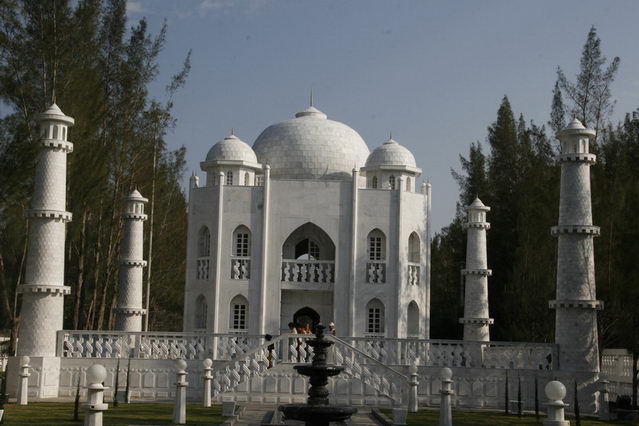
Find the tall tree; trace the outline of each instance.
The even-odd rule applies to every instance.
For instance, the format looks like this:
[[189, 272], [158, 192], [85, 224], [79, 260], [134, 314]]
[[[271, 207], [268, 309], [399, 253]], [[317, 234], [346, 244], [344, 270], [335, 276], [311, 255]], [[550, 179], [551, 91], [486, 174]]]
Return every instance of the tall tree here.
[[557, 72], [559, 85], [566, 94], [571, 103], [570, 110], [571, 114], [578, 119], [587, 127], [592, 128], [598, 132], [605, 127], [607, 121], [613, 111], [614, 103], [611, 96], [611, 87], [618, 69], [620, 61], [619, 57], [615, 57], [606, 67], [606, 59], [601, 50], [601, 41], [597, 34], [596, 28], [592, 26], [587, 36], [587, 40], [583, 47], [580, 63], [580, 69], [575, 82], [571, 82], [559, 66]]

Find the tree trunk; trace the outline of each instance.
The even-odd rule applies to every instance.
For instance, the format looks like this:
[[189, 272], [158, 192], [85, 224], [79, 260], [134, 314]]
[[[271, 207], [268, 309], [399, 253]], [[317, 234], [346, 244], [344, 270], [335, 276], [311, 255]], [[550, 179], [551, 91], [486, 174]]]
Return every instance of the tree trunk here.
[[152, 271], [152, 259], [154, 220], [155, 197], [156, 181], [157, 155], [157, 140], [154, 146], [153, 157], [152, 180], [152, 188], [150, 198], [149, 227], [149, 243], [147, 263], [146, 297], [145, 304], [146, 312], [143, 331], [149, 331], [150, 303], [150, 294]]
[[78, 260], [78, 273], [74, 297], [73, 325], [73, 329], [77, 330], [80, 329], [80, 309], [82, 298], [84, 279], [86, 240], [86, 233], [87, 209], [85, 208], [83, 212], [80, 239], [80, 250]]

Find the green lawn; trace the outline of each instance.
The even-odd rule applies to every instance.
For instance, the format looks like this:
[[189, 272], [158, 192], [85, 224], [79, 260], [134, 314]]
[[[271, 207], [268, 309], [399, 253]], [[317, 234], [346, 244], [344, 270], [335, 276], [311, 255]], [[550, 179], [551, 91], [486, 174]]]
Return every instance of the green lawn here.
[[[545, 414], [541, 414], [538, 423], [534, 415], [526, 415], [520, 418], [512, 415], [507, 416], [502, 413], [497, 412], [479, 411], [464, 411], [454, 410], [452, 414], [454, 426], [466, 426], [525, 425], [530, 425], [532, 426], [541, 425], [545, 418]], [[416, 413], [409, 413], [408, 418], [408, 426], [416, 426], [439, 425], [439, 411], [436, 409], [424, 409]], [[600, 426], [613, 424], [620, 425], [639, 425], [639, 422], [635, 421], [601, 422], [596, 420], [586, 419], [581, 419], [581, 426]], [[392, 416], [391, 411], [387, 409], [380, 410], [390, 419]], [[568, 417], [572, 425], [575, 425], [574, 419]]]
[[[83, 424], [84, 412], [81, 404], [80, 413], [80, 422], [72, 421], [74, 406], [73, 402], [38, 402], [23, 406], [9, 404], [5, 405], [5, 420], [4, 425], [75, 425], [79, 426]], [[104, 425], [119, 425], [172, 424], [172, 417], [173, 403], [143, 403], [121, 404], [114, 409], [109, 401], [109, 408], [104, 414]], [[187, 425], [216, 425], [221, 423], [225, 420], [221, 417], [221, 406], [217, 405], [210, 408], [205, 408], [198, 404], [187, 404]]]

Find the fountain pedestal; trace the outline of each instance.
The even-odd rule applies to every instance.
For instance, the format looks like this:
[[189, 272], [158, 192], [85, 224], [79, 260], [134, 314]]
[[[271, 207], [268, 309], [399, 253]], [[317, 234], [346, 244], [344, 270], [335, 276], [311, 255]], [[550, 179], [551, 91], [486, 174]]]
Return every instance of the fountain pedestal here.
[[283, 405], [278, 408], [287, 420], [293, 420], [304, 421], [307, 426], [328, 426], [330, 422], [342, 422], [348, 419], [357, 412], [356, 408], [345, 405], [335, 405], [329, 404], [327, 384], [328, 378], [340, 374], [345, 368], [327, 364], [327, 349], [335, 343], [325, 338], [324, 333], [325, 327], [320, 323], [316, 327], [316, 338], [306, 342], [314, 349], [312, 364], [299, 365], [294, 367], [299, 374], [309, 377], [311, 385], [308, 392], [307, 404], [293, 404]]

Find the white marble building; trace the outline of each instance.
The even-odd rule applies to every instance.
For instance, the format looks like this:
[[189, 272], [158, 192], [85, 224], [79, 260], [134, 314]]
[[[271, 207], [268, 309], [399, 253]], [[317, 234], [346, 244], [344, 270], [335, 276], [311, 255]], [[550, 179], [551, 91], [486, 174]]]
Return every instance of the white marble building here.
[[367, 145], [357, 132], [343, 123], [327, 119], [325, 114], [311, 106], [291, 119], [270, 126], [259, 135], [252, 148], [233, 134], [212, 146], [201, 166], [206, 175], [206, 184], [200, 185], [197, 176], [192, 176], [189, 194], [189, 218], [184, 320], [184, 331], [205, 330], [220, 333], [277, 334], [288, 331], [288, 322], [336, 322], [338, 335], [359, 336], [416, 337], [427, 338], [429, 334], [430, 254], [430, 186], [417, 183], [421, 172], [409, 150], [391, 139], [370, 153]]

